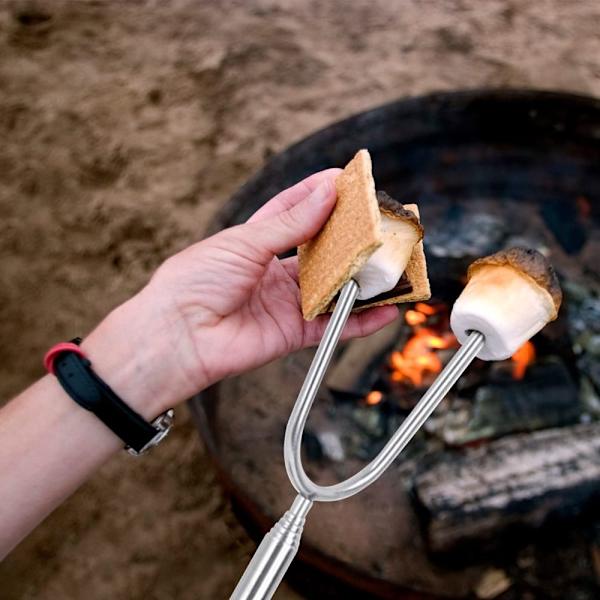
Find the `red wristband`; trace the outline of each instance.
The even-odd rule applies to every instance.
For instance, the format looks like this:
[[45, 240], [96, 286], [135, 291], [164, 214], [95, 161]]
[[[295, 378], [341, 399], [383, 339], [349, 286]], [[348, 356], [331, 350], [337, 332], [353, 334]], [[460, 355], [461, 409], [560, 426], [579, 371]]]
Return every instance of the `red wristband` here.
[[60, 342], [51, 347], [44, 356], [43, 363], [46, 370], [50, 373], [54, 375], [54, 362], [57, 356], [61, 353], [67, 351], [73, 352], [85, 359], [85, 355], [81, 349], [76, 343], [70, 342]]

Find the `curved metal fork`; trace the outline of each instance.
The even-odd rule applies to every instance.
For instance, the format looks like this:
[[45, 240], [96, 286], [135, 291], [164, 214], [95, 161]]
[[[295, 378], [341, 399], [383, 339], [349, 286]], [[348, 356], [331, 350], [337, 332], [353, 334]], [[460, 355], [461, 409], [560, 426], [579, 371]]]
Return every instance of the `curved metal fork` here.
[[305, 423], [342, 331], [351, 311], [358, 292], [358, 286], [355, 281], [350, 281], [343, 288], [333, 314], [316, 353], [287, 424], [284, 445], [284, 456], [287, 473], [296, 491], [302, 496], [313, 501], [331, 502], [347, 498], [361, 491], [375, 481], [392, 463], [420, 428], [481, 349], [484, 343], [484, 336], [478, 332], [471, 332], [466, 343], [460, 348], [385, 446], [375, 458], [355, 475], [340, 483], [328, 486], [316, 485], [306, 474], [301, 463], [301, 442]]
[[290, 481], [299, 494], [290, 508], [263, 539], [232, 595], [230, 600], [268, 600], [272, 597], [297, 552], [306, 516], [315, 501], [336, 501], [354, 495], [375, 481], [394, 460], [422, 425], [483, 346], [485, 337], [479, 332], [471, 332], [467, 341], [457, 352], [376, 458], [353, 476], [342, 482], [329, 486], [316, 485], [306, 474], [301, 463], [301, 444], [303, 431], [308, 415], [358, 293], [358, 285], [351, 280], [343, 288], [332, 316], [317, 350], [288, 422], [284, 444], [285, 465]]

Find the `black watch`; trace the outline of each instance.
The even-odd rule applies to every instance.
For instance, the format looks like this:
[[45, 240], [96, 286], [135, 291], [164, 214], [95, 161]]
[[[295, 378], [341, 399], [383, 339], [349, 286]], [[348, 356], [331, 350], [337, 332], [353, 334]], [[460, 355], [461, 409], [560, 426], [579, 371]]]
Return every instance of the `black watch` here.
[[[126, 450], [133, 455], [142, 455], [161, 442], [169, 432], [172, 426], [174, 410], [169, 409], [150, 423], [130, 407], [92, 370], [90, 361], [80, 353], [66, 349], [56, 354], [52, 363], [53, 372], [68, 395], [82, 407], [92, 412], [126, 444]], [[79, 345], [81, 339], [77, 338], [71, 342]]]

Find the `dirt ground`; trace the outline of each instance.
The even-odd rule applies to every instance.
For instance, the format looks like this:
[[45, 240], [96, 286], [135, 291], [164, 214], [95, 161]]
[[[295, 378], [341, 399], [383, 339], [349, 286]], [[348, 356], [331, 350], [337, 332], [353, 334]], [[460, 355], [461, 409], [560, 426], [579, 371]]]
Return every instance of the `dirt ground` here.
[[[0, 1], [0, 402], [5, 400], [42, 374], [40, 357], [50, 344], [90, 330], [106, 312], [140, 288], [163, 258], [201, 237], [206, 225], [231, 194], [274, 153], [329, 122], [401, 96], [466, 87], [513, 86], [568, 90], [600, 96], [600, 3], [594, 1], [379, 0], [361, 1], [310, 1], [84, 0]], [[157, 452], [139, 461], [119, 454], [0, 564], [0, 594], [4, 599], [37, 598], [210, 599], [227, 597], [253, 548], [221, 493], [185, 408], [181, 408], [173, 434]], [[298, 598], [284, 585], [277, 598]]]

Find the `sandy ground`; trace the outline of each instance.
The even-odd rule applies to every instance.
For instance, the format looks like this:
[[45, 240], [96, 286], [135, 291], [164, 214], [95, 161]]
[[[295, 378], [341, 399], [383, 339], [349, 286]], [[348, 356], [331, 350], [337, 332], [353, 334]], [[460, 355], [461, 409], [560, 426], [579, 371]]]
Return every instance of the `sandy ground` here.
[[[235, 189], [275, 152], [329, 122], [397, 97], [436, 90], [488, 86], [523, 86], [560, 89], [600, 95], [600, 3], [593, 1], [404, 1], [378, 0], [349, 2], [146, 0], [106, 1], [102, 0], [0, 1], [0, 400], [5, 400], [41, 375], [40, 357], [51, 343], [88, 331], [107, 311], [141, 287], [163, 258], [201, 237], [206, 225]], [[158, 452], [140, 461], [119, 454], [0, 565], [1, 598], [222, 598], [228, 595], [252, 548], [222, 495], [185, 409], [179, 410], [176, 431]], [[277, 598], [298, 598], [284, 585]]]

